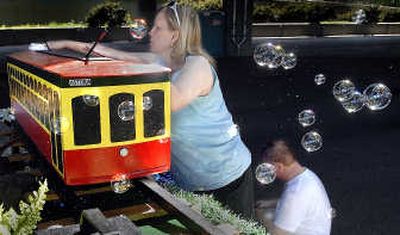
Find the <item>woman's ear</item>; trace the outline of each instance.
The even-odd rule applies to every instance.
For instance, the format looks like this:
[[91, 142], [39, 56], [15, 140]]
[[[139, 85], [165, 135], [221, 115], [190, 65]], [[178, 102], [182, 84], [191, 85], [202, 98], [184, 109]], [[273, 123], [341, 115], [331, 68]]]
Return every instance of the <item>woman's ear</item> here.
[[171, 40], [172, 45], [175, 45], [178, 40], [179, 34], [179, 33], [177, 30], [173, 32]]

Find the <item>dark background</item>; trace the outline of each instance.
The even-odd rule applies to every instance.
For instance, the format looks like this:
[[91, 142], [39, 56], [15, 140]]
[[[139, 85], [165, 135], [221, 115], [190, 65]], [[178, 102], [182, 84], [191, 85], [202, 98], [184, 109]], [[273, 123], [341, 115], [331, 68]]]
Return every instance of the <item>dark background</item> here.
[[[294, 142], [301, 162], [319, 175], [324, 184], [337, 215], [333, 221], [332, 234], [400, 234], [400, 205], [398, 201], [400, 193], [397, 187], [400, 182], [400, 162], [399, 158], [400, 116], [399, 90], [400, 60], [399, 39], [395, 37], [357, 37], [348, 38], [266, 39], [254, 39], [253, 44], [269, 41], [283, 46], [288, 51], [294, 51], [298, 57], [298, 64], [293, 70], [264, 70], [257, 68], [251, 58], [227, 58], [219, 59], [218, 70], [228, 106], [232, 112], [236, 122], [240, 127], [242, 137], [253, 154], [253, 168], [261, 162], [261, 150], [267, 141], [279, 137], [285, 137]], [[381, 82], [385, 84], [391, 89], [393, 95], [391, 103], [386, 109], [373, 112], [366, 108], [356, 113], [348, 114], [334, 98], [331, 91], [334, 83], [345, 78], [352, 80], [359, 91], [363, 91], [370, 83]], [[323, 138], [323, 147], [318, 152], [308, 153], [301, 148], [300, 141], [303, 134], [311, 130], [317, 130]], [[257, 184], [256, 191], [256, 200], [280, 197], [282, 183], [275, 182], [268, 186]], [[310, 108], [316, 112], [317, 120], [313, 126], [305, 128], [301, 127], [297, 120], [298, 112]], [[323, 73], [327, 79], [325, 84], [318, 86], [314, 83], [314, 75]]]
[[[338, 213], [333, 221], [332, 234], [400, 234], [400, 205], [398, 201], [400, 192], [397, 188], [400, 182], [400, 102], [399, 97], [400, 81], [400, 37], [360, 37], [276, 39], [266, 38], [253, 38], [253, 45], [267, 41], [282, 45], [288, 51], [292, 51], [298, 56], [298, 64], [294, 69], [288, 70], [279, 69], [273, 70], [264, 70], [257, 67], [251, 57], [217, 57], [217, 68], [226, 102], [233, 115], [235, 122], [239, 125], [241, 136], [253, 154], [253, 168], [262, 162], [261, 151], [266, 141], [283, 136], [292, 140], [296, 145], [300, 161], [319, 175], [325, 186], [333, 206]], [[390, 88], [393, 95], [391, 104], [384, 110], [372, 112], [366, 108], [354, 114], [348, 114], [334, 98], [331, 91], [333, 83], [345, 78], [352, 80], [361, 92], [371, 83], [382, 82]], [[27, 45], [0, 47], [0, 107], [7, 107], [9, 102], [5, 72], [4, 56], [14, 51], [27, 50]], [[323, 138], [323, 147], [315, 153], [308, 153], [301, 148], [300, 139], [308, 130], [317, 130]], [[268, 186], [257, 184], [256, 191], [256, 200], [276, 198], [281, 194], [282, 184], [277, 181]], [[317, 116], [317, 121], [312, 127], [302, 128], [297, 121], [298, 113], [307, 108], [313, 109]], [[126, 50], [137, 50], [137, 44], [113, 43], [109, 46]], [[318, 86], [314, 82], [314, 75], [322, 73], [328, 78], [325, 84]]]

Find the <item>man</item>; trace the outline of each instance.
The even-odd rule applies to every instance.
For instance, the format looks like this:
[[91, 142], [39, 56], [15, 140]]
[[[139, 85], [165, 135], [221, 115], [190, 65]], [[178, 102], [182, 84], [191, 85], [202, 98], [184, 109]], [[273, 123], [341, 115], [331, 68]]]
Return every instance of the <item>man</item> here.
[[277, 178], [285, 182], [284, 190], [278, 202], [272, 224], [269, 228], [273, 235], [289, 234], [302, 235], [326, 235], [330, 234], [331, 224], [331, 206], [327, 194], [323, 185], [317, 175], [310, 170], [302, 166], [297, 160], [294, 152], [289, 146], [287, 142], [283, 140], [272, 141], [266, 149], [263, 154], [264, 159], [275, 166], [276, 174]]

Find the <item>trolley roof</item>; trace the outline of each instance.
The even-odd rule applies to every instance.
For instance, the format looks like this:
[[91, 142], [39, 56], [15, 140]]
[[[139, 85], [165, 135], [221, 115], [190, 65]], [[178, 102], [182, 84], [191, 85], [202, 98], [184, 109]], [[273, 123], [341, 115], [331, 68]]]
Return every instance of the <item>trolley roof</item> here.
[[155, 64], [140, 64], [131, 62], [115, 60], [90, 60], [85, 65], [85, 61], [43, 53], [31, 51], [16, 52], [8, 57], [10, 57], [25, 64], [44, 70], [57, 75], [63, 78], [76, 78], [83, 77], [81, 78], [112, 77], [123, 77], [127, 76], [129, 77], [141, 75], [146, 75], [171, 72], [171, 69]]

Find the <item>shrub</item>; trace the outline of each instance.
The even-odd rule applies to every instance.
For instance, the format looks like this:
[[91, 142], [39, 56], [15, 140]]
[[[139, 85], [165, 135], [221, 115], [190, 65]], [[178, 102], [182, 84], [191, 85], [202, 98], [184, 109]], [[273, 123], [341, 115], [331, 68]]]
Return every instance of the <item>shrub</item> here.
[[255, 4], [253, 12], [253, 18], [255, 22], [310, 22], [317, 23], [321, 21], [326, 20], [333, 19], [335, 16], [335, 12], [334, 8], [328, 5], [324, 5], [316, 3], [304, 2], [306, 3], [291, 3], [278, 2], [274, 3], [267, 3]]
[[89, 12], [87, 17], [85, 21], [89, 27], [111, 27], [124, 25], [130, 23], [131, 17], [127, 10], [123, 8], [120, 2], [115, 0], [105, 0], [104, 2], [97, 5], [92, 8]]
[[177, 1], [179, 4], [191, 6], [194, 9], [199, 11], [208, 10], [222, 10], [222, 0], [179, 0]]
[[385, 7], [380, 7], [376, 5], [371, 5], [370, 7], [366, 7], [342, 5], [337, 3], [325, 3], [303, 2], [256, 2], [254, 6], [253, 15], [253, 22], [308, 22], [317, 23], [323, 21], [335, 20], [336, 21], [352, 21], [356, 11], [360, 9], [360, 8], [364, 10], [366, 14], [366, 23], [371, 24], [377, 23], [379, 21], [390, 21], [388, 22], [400, 21], [400, 10], [394, 9], [389, 9]]
[[381, 11], [380, 10], [378, 6], [371, 6], [371, 7], [364, 9], [366, 14], [366, 20], [368, 24], [374, 24], [378, 22], [379, 20], [379, 16]]
[[382, 10], [380, 17], [379, 16], [380, 21], [389, 22], [399, 22], [400, 20], [400, 10]]
[[19, 207], [19, 211], [17, 211], [12, 208], [6, 211], [3, 205], [4, 204], [0, 204], [0, 234], [5, 235], [12, 234], [19, 235], [32, 234], [37, 224], [41, 219], [40, 213], [43, 209], [45, 203], [46, 195], [48, 191], [47, 180], [42, 183], [41, 181], [38, 191], [34, 191], [31, 195], [28, 196], [28, 203], [20, 200]]
[[279, 21], [282, 14], [281, 11], [281, 9], [275, 6], [277, 5], [273, 4], [269, 4], [267, 5], [256, 5], [253, 10], [253, 18], [254, 22], [275, 22]]

